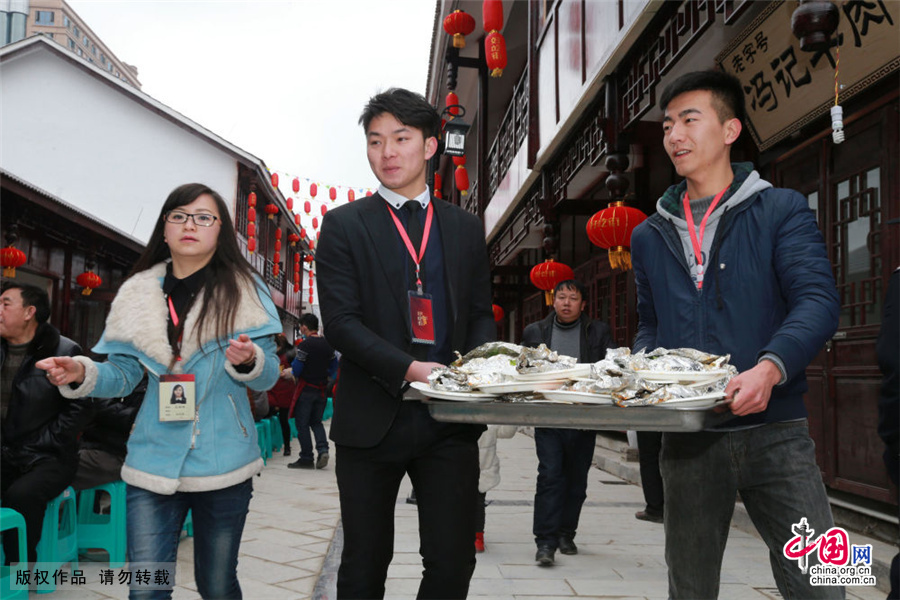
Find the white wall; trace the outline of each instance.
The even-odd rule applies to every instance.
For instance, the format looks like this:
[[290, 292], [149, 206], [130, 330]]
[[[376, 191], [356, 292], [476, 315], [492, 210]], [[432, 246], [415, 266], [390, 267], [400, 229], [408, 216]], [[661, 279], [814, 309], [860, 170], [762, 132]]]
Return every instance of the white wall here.
[[232, 155], [158, 113], [38, 44], [28, 52], [5, 60], [0, 68], [0, 167], [146, 243], [159, 215], [160, 207], [171, 190], [182, 183], [195, 182], [205, 183], [220, 193], [233, 210], [237, 179], [237, 161]]

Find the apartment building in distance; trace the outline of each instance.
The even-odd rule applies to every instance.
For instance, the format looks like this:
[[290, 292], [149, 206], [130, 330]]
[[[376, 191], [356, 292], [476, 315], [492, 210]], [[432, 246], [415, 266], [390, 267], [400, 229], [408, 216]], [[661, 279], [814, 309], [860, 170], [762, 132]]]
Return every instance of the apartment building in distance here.
[[111, 75], [140, 90], [141, 84], [138, 78], [138, 69], [120, 60], [103, 42], [64, 0], [0, 0], [0, 46], [34, 35], [43, 35], [63, 46], [78, 56], [106, 71]]

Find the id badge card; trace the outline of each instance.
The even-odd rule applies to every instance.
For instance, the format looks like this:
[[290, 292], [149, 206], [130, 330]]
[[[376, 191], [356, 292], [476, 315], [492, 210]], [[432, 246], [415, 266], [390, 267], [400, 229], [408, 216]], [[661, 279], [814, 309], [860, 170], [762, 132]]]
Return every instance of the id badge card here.
[[194, 420], [196, 401], [195, 376], [188, 374], [169, 374], [160, 376], [159, 383], [159, 422], [189, 421]]
[[409, 299], [412, 339], [413, 343], [431, 345], [435, 345], [435, 331], [433, 319], [432, 302], [432, 295], [412, 290], [408, 291]]

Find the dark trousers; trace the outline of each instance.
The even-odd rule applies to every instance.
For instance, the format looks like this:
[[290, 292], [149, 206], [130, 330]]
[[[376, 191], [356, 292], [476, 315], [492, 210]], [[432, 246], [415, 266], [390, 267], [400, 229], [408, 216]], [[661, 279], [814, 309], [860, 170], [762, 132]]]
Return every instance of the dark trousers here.
[[535, 428], [535, 444], [539, 463], [535, 497], [533, 529], [537, 546], [557, 549], [560, 536], [574, 538], [586, 493], [588, 472], [592, 463], [596, 439], [596, 432], [570, 429]]
[[291, 432], [289, 422], [289, 408], [283, 407], [279, 407], [277, 410], [277, 417], [280, 425], [286, 450], [290, 448]]
[[663, 516], [664, 504], [664, 498], [662, 477], [660, 473], [659, 458], [662, 442], [662, 432], [638, 431], [637, 433], [641, 482], [646, 505], [646, 512], [659, 516]]
[[337, 597], [347, 599], [384, 598], [387, 571], [393, 555], [394, 533], [394, 513], [401, 481], [407, 473], [415, 490], [419, 520], [420, 548], [424, 571], [417, 598], [465, 598], [475, 566], [475, 506], [479, 473], [477, 440], [483, 428], [465, 425], [438, 423], [431, 418], [426, 407], [418, 402], [403, 401], [390, 430], [379, 444], [371, 448], [357, 448], [337, 445], [336, 475], [339, 487], [344, 543], [337, 584]]
[[[0, 466], [0, 495], [3, 507], [13, 509], [23, 515], [26, 526], [28, 561], [33, 562], [37, 561], [36, 548], [40, 540], [47, 503], [62, 493], [74, 478], [76, 467], [74, 463], [47, 458], [39, 461], [26, 470], [22, 470], [16, 465], [3, 460]], [[4, 552], [7, 561], [14, 563], [20, 560], [15, 532], [11, 530], [3, 534]]]
[[300, 459], [306, 461], [313, 461], [313, 441], [310, 432], [311, 430], [315, 440], [315, 449], [318, 454], [327, 454], [329, 449], [327, 437], [322, 421], [326, 403], [326, 399], [323, 390], [307, 387], [300, 394], [294, 407], [294, 417], [298, 435], [298, 441], [300, 445]]
[[478, 492], [476, 499], [475, 507], [476, 521], [476, 532], [484, 532], [486, 521], [486, 492]]

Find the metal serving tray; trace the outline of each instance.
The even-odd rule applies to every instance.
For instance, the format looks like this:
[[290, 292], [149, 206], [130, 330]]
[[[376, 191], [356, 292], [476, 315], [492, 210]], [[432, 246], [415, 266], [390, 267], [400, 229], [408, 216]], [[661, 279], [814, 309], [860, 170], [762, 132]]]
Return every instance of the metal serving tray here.
[[582, 429], [637, 430], [682, 432], [698, 431], [713, 427], [735, 417], [729, 412], [716, 413], [714, 409], [696, 410], [680, 410], [655, 407], [630, 407], [624, 408], [616, 406], [494, 401], [490, 402], [460, 402], [423, 399], [433, 417], [436, 421], [479, 424], [492, 424]]

